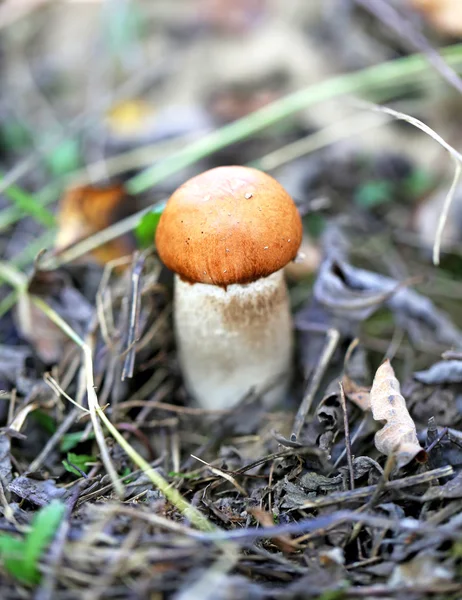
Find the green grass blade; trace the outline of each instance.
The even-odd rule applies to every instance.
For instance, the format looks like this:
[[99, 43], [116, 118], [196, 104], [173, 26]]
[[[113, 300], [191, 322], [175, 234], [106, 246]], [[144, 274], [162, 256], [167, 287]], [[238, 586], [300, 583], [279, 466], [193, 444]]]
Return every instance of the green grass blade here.
[[[39, 202], [35, 196], [27, 192], [17, 185], [14, 184], [5, 189], [4, 194], [12, 201], [22, 214], [23, 216], [28, 215], [47, 227], [53, 227], [55, 224], [55, 216], [49, 211]], [[4, 178], [0, 177], [0, 182]]]
[[41, 509], [36, 515], [32, 523], [32, 527], [25, 541], [25, 550], [23, 560], [25, 572], [29, 573], [31, 580], [37, 582], [40, 580], [40, 573], [38, 567], [38, 562], [49, 544], [53, 538], [64, 516], [66, 509], [66, 505], [57, 500], [53, 500], [50, 504]]
[[9, 572], [11, 576], [24, 583], [31, 584], [35, 582], [30, 580], [29, 573], [25, 571], [23, 562], [25, 551], [25, 541], [22, 539], [14, 537], [8, 534], [0, 534], [0, 560], [4, 565], [5, 569]]
[[[379, 88], [400, 80], [409, 81], [410, 78], [423, 71], [427, 66], [425, 58], [421, 55], [412, 56], [384, 63], [355, 72], [341, 75], [313, 85], [291, 94], [220, 129], [209, 134], [132, 178], [126, 186], [130, 194], [138, 194], [161, 182], [165, 178], [223, 148], [246, 138], [289, 117], [294, 114], [318, 103], [327, 101], [340, 96]], [[462, 60], [462, 45], [455, 45], [441, 52], [449, 64], [459, 64]]]
[[[54, 182], [50, 183], [34, 195], [34, 201], [43, 208], [52, 203], [57, 201], [62, 190], [62, 184]], [[24, 217], [24, 210], [14, 203], [13, 205], [3, 209], [0, 213], [0, 232], [6, 229]], [[50, 215], [49, 211], [45, 211]]]

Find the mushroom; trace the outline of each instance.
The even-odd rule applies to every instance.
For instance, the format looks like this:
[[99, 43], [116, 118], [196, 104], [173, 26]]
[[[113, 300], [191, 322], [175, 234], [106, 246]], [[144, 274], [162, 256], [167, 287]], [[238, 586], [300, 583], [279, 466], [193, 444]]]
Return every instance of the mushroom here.
[[180, 365], [188, 390], [199, 404], [206, 408], [230, 408], [251, 391], [260, 394], [267, 406], [272, 406], [282, 398], [290, 383], [293, 343], [292, 321], [283, 269], [297, 254], [302, 238], [302, 223], [296, 205], [285, 190], [274, 178], [256, 169], [239, 166], [227, 166], [212, 169], [190, 179], [176, 190], [168, 201], [159, 222], [156, 234], [156, 246], [162, 262], [174, 272], [174, 324]]

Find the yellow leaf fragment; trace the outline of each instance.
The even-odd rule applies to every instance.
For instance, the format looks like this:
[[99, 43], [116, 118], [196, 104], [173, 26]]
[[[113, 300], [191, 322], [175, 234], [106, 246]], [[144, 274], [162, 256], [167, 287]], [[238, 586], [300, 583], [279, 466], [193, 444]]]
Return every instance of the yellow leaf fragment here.
[[142, 135], [146, 130], [147, 123], [153, 121], [156, 116], [156, 112], [154, 108], [147, 103], [139, 99], [130, 99], [115, 105], [109, 110], [106, 116], [106, 120], [109, 127], [110, 132], [115, 135], [120, 137]]
[[375, 435], [375, 445], [378, 451], [388, 456], [395, 453], [399, 469], [415, 458], [420, 462], [425, 462], [427, 458], [426, 451], [420, 446], [417, 436], [416, 427], [407, 409], [404, 397], [400, 394], [400, 385], [388, 358], [377, 370], [370, 393], [371, 409], [374, 420], [386, 423]]

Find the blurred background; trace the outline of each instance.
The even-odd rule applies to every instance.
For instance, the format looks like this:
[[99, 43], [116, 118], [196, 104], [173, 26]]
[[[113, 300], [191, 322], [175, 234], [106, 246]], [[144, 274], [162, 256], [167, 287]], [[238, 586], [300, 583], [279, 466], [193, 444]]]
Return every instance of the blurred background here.
[[[457, 187], [442, 241], [442, 269], [435, 270], [430, 261], [437, 223], [453, 174], [453, 160], [434, 139], [413, 126], [372, 109], [374, 104], [383, 104], [422, 120], [457, 149], [461, 132], [460, 92], [455, 71], [448, 75], [437, 51], [451, 46], [445, 55], [455, 70], [462, 66], [462, 50], [456, 45], [462, 34], [462, 6], [457, 0], [284, 0], [7, 0], [0, 6], [0, 156], [2, 176], [0, 202], [0, 255], [20, 269], [29, 269], [40, 250], [61, 252], [80, 240], [164, 200], [186, 177], [220, 164], [251, 164], [272, 173], [287, 187], [299, 206], [305, 221], [304, 260], [293, 266], [293, 281], [309, 284], [325, 252], [320, 237], [331, 222], [340, 222], [356, 259], [364, 266], [401, 278], [417, 273], [433, 276], [425, 289], [447, 308], [459, 295], [461, 208], [462, 193]], [[139, 242], [133, 236], [136, 220], [119, 237], [90, 254], [79, 249], [71, 259], [90, 259], [100, 266], [133, 250]], [[14, 298], [2, 288], [1, 315], [13, 307]], [[306, 297], [308, 288], [303, 285], [294, 292], [294, 306]], [[411, 56], [422, 51], [428, 58], [416, 62]], [[152, 231], [140, 232], [145, 244]]]

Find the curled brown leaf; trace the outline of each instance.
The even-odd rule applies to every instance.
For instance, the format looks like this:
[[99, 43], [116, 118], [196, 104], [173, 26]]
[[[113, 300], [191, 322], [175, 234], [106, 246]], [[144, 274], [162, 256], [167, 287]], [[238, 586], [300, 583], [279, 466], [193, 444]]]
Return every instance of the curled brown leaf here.
[[378, 451], [388, 456], [395, 453], [398, 469], [415, 459], [421, 462], [426, 462], [427, 456], [425, 450], [419, 445], [415, 424], [407, 409], [405, 400], [400, 391], [400, 385], [388, 358], [377, 370], [370, 393], [371, 409], [374, 420], [384, 422], [384, 427], [375, 434], [375, 445]]
[[[60, 253], [76, 243], [103, 230], [119, 220], [136, 212], [137, 204], [128, 200], [124, 187], [119, 184], [113, 184], [105, 187], [98, 187], [87, 185], [71, 187], [65, 193], [61, 199], [57, 216], [58, 224], [58, 229], [55, 246], [55, 251]], [[103, 244], [96, 248], [90, 253], [93, 260], [99, 264], [104, 265], [111, 261], [131, 254], [135, 248], [133, 239], [128, 234]], [[117, 272], [122, 272], [126, 266], [117, 268]]]

